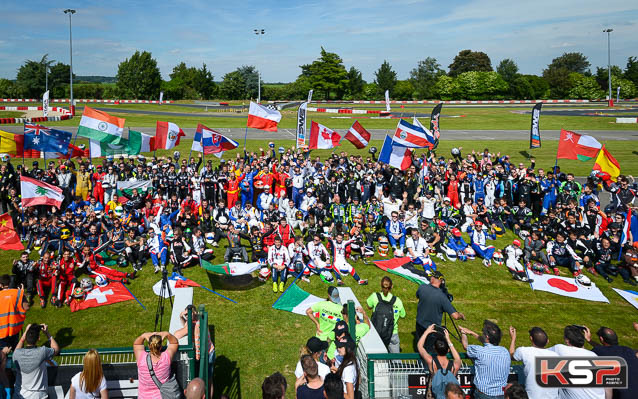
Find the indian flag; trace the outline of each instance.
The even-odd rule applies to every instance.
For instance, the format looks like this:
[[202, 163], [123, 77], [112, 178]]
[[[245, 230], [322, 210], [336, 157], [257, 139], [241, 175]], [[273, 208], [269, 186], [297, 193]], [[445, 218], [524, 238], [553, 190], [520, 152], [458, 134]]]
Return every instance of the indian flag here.
[[23, 207], [26, 207], [38, 205], [51, 205], [60, 208], [64, 198], [61, 188], [52, 185], [29, 177], [21, 176], [21, 194], [22, 198], [21, 203]]
[[85, 106], [84, 110], [77, 133], [77, 136], [88, 138], [95, 141], [101, 141], [110, 142], [120, 138], [123, 132], [125, 121], [125, 119], [116, 117], [108, 114], [108, 113]]
[[255, 271], [259, 270], [260, 266], [261, 266], [259, 262], [246, 263], [242, 262], [232, 262], [214, 265], [202, 259], [202, 267], [208, 271], [219, 274], [236, 276], [241, 275], [249, 274]]
[[151, 180], [137, 180], [135, 181], [117, 181], [117, 187], [118, 195], [121, 195], [122, 192], [125, 192], [130, 195], [134, 189], [137, 189], [138, 193], [145, 193], [149, 190], [153, 188]]
[[295, 284], [292, 284], [278, 299], [273, 305], [273, 308], [301, 315], [306, 315], [306, 310], [314, 304], [326, 300], [308, 293]]

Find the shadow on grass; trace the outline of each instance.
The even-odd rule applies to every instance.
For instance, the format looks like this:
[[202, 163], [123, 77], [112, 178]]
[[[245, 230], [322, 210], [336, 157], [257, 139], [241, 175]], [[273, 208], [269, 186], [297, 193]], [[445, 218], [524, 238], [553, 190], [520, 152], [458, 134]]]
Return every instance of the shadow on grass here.
[[638, 156], [638, 151], [632, 151], [632, 155], [633, 154]]
[[519, 154], [527, 159], [530, 159], [531, 158], [531, 154], [528, 151], [524, 150], [523, 151], [519, 151]]
[[241, 389], [240, 370], [236, 361], [233, 361], [223, 355], [216, 358], [214, 369], [214, 394], [215, 398], [220, 398], [222, 394], [226, 396], [230, 399], [241, 399]]
[[66, 327], [59, 329], [56, 333], [54, 338], [59, 345], [61, 349], [62, 349], [71, 345], [75, 337], [73, 334], [73, 329], [70, 327]]
[[263, 282], [249, 274], [236, 276], [220, 275], [213, 273], [208, 273], [208, 278], [211, 285], [211, 289], [216, 290], [220, 289], [232, 291], [246, 291], [260, 286], [264, 284]]

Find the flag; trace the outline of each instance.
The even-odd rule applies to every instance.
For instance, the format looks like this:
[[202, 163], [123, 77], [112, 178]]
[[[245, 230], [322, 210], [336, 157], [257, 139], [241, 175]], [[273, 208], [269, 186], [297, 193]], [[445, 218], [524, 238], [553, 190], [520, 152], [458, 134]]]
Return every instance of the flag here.
[[638, 309], [638, 292], [630, 290], [623, 290], [615, 288], [612, 289], [617, 293], [633, 306], [637, 309]]
[[423, 126], [423, 125], [414, 115], [413, 120], [413, 125], [421, 129], [426, 132], [427, 137], [428, 135], [428, 140], [432, 141], [434, 143], [431, 149], [435, 149], [438, 145], [438, 138], [435, 138], [433, 133]]
[[273, 305], [273, 308], [280, 310], [286, 311], [301, 315], [306, 315], [306, 310], [316, 303], [326, 300], [310, 294], [297, 286], [294, 282], [278, 299]]
[[308, 149], [331, 149], [339, 145], [341, 137], [338, 133], [322, 125], [312, 121], [311, 124], [311, 128], [309, 144]]
[[48, 116], [49, 106], [49, 91], [47, 90], [43, 95], [42, 104], [43, 102], [42, 108], [43, 106], [43, 117], [47, 117]]
[[121, 137], [124, 127], [125, 119], [109, 115], [108, 113], [85, 106], [81, 120], [77, 132], [77, 136], [81, 137], [85, 137], [95, 141], [100, 141], [111, 142]]
[[409, 168], [412, 163], [412, 150], [405, 146], [396, 143], [388, 136], [386, 136], [385, 140], [380, 153], [378, 161], [400, 169], [401, 170], [405, 170]]
[[180, 137], [185, 136], [185, 134], [182, 129], [178, 127], [175, 123], [169, 122], [157, 121], [156, 127], [156, 131], [154, 145], [151, 150], [162, 149], [171, 149], [180, 144]]
[[117, 195], [121, 197], [123, 192], [131, 196], [133, 190], [137, 189], [138, 193], [146, 193], [153, 188], [151, 180], [139, 180], [135, 181], [117, 181]]
[[385, 260], [372, 261], [376, 266], [383, 270], [394, 274], [402, 277], [417, 284], [430, 284], [429, 279], [424, 276], [421, 276], [403, 267], [405, 265], [411, 261], [409, 257], [403, 257], [401, 258], [396, 258]]
[[16, 250], [23, 251], [24, 247], [17, 233], [14, 228], [12, 219], [8, 213], [0, 215], [0, 250]]
[[595, 157], [598, 153], [602, 146], [594, 137], [586, 135], [582, 135], [566, 130], [561, 130], [559, 141], [557, 156], [557, 159], [568, 159], [586, 161]]
[[346, 139], [351, 142], [357, 149], [361, 149], [367, 146], [371, 138], [371, 134], [366, 130], [362, 126], [358, 121], [355, 121], [344, 137]]
[[212, 154], [230, 150], [237, 148], [239, 144], [235, 141], [222, 135], [215, 131], [199, 123], [196, 131], [191, 149], [193, 151], [202, 152], [205, 154]]
[[603, 145], [601, 150], [598, 154], [593, 169], [607, 174], [610, 176], [611, 180], [615, 182], [620, 174], [620, 166], [618, 162], [608, 151], [604, 145]]
[[541, 141], [539, 123], [542, 103], [537, 103], [532, 110], [531, 124], [530, 133], [530, 149], [537, 148], [541, 148]]
[[391, 111], [390, 102], [389, 94], [389, 90], [387, 90], [386, 89], [384, 97], [385, 95], [386, 112], [390, 112]]
[[131, 293], [119, 282], [110, 282], [109, 284], [103, 287], [96, 286], [88, 293], [83, 301], [72, 300], [70, 306], [72, 312], [96, 307], [103, 306], [134, 299]]
[[24, 124], [24, 150], [32, 149], [44, 152], [67, 154], [69, 145], [72, 137], [72, 133], [54, 129], [35, 124]]
[[296, 147], [298, 148], [306, 146], [307, 137], [306, 136], [306, 130], [307, 108], [307, 103], [302, 103], [298, 109], [298, 119], [296, 133]]
[[431, 113], [430, 122], [430, 130], [435, 139], [435, 143], [434, 148], [436, 148], [438, 144], [440, 137], [440, 115], [443, 103], [438, 103], [433, 109]]
[[[67, 153], [65, 154], [58, 152], [48, 152], [41, 154], [37, 151], [33, 151], [34, 155], [30, 158], [37, 158], [46, 157], [46, 159], [62, 159], [73, 158], [84, 157], [88, 158], [90, 154], [88, 149], [86, 149], [84, 145], [78, 146], [72, 144], [67, 145]], [[25, 158], [29, 158], [27, 155]]]
[[[196, 287], [207, 288], [203, 287], [198, 283], [174, 272], [168, 277], [168, 281], [170, 290], [170, 296], [168, 290], [164, 290], [164, 299], [175, 295], [175, 289], [180, 288]], [[162, 285], [162, 281], [161, 279], [154, 284], [152, 288], [155, 295], [160, 296], [161, 289]]]
[[247, 127], [268, 131], [277, 132], [277, 126], [281, 119], [281, 113], [277, 110], [270, 109], [266, 107], [251, 101], [249, 108], [249, 113], [247, 121]]
[[398, 124], [394, 135], [392, 139], [397, 143], [407, 147], [418, 148], [433, 148], [434, 144], [434, 137], [428, 132], [420, 127], [411, 124], [401, 119]]
[[311, 89], [310, 88], [307, 99], [307, 103], [310, 103], [312, 99], [313, 91], [315, 90]]
[[129, 148], [133, 151], [128, 154], [131, 155], [135, 155], [139, 154], [143, 152], [149, 152], [153, 150], [152, 142], [154, 137], [137, 131], [129, 130], [129, 138], [128, 136]]
[[20, 177], [21, 185], [21, 203], [23, 207], [26, 207], [38, 205], [53, 205], [59, 209], [64, 199], [61, 188], [52, 185], [29, 177], [22, 176]]
[[13, 155], [18, 155], [18, 151], [22, 156], [23, 147], [21, 143], [18, 147], [16, 142], [19, 138], [22, 144], [22, 139], [23, 139], [22, 135], [15, 135], [11, 133], [0, 130], [0, 153], [7, 153]]
[[214, 265], [202, 259], [202, 267], [208, 271], [219, 274], [228, 275], [233, 275], [233, 276], [249, 274], [253, 272], [258, 270], [261, 266], [259, 262], [246, 263], [242, 262], [233, 262]]
[[[628, 242], [630, 238], [631, 231], [633, 215], [631, 209], [628, 210], [625, 216], [625, 220], [623, 225], [620, 243], [621, 246]], [[622, 249], [619, 253], [619, 261], [622, 254]], [[638, 237], [633, 237], [634, 242]], [[634, 243], [629, 243], [632, 244]]]
[[131, 156], [134, 150], [130, 146], [128, 139], [122, 138], [121, 137], [112, 142], [93, 140], [89, 140], [90, 144], [90, 154], [92, 158], [121, 155], [126, 154]]
[[556, 276], [549, 274], [545, 274], [541, 275], [534, 275], [531, 285], [533, 290], [545, 291], [559, 295], [585, 300], [610, 303], [609, 301], [593, 282], [587, 287], [577, 282], [575, 278], [571, 278]]

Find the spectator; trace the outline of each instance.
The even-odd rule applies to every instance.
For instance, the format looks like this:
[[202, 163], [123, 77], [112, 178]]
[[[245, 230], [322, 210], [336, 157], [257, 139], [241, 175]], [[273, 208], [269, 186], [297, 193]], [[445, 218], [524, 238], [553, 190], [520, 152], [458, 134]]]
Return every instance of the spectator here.
[[529, 396], [525, 388], [517, 382], [510, 383], [504, 392], [505, 399], [527, 399], [531, 397], [533, 399], [537, 398], [537, 396]]
[[[14, 388], [14, 399], [47, 398], [48, 381], [47, 364], [50, 361], [58, 354], [60, 349], [57, 343], [50, 333], [46, 324], [29, 324], [17, 345], [13, 357], [13, 363], [15, 370], [16, 380]], [[50, 348], [44, 346], [36, 347], [40, 337], [40, 331], [44, 332], [50, 342]]]
[[287, 387], [287, 382], [284, 376], [280, 372], [276, 372], [266, 378], [262, 384], [262, 399], [284, 399]]
[[[316, 361], [318, 368], [318, 374], [323, 380], [326, 375], [330, 373], [330, 367], [326, 365], [327, 360], [326, 351], [328, 348], [328, 344], [326, 341], [322, 341], [316, 337], [312, 337], [307, 341], [306, 345], [301, 348], [300, 359], [309, 354]], [[298, 379], [303, 376], [303, 368], [301, 360], [297, 362], [295, 370], [295, 377]]]
[[[473, 398], [480, 399], [503, 399], [503, 389], [507, 384], [511, 364], [510, 355], [505, 347], [499, 346], [502, 335], [500, 328], [494, 323], [486, 319], [483, 324], [482, 335], [476, 333], [463, 327], [459, 327], [462, 334], [462, 343], [467, 353], [467, 356], [474, 360], [475, 372], [474, 384], [476, 388]], [[472, 335], [480, 341], [483, 345], [468, 345], [468, 334]]]
[[325, 399], [344, 399], [344, 393], [343, 384], [340, 378], [334, 373], [329, 373], [324, 380], [324, 395]]
[[400, 318], [405, 318], [406, 312], [401, 299], [392, 294], [391, 292], [393, 285], [392, 281], [389, 276], [384, 276], [381, 281], [381, 293], [374, 293], [369, 296], [367, 300], [367, 304], [369, 308], [373, 309], [373, 316], [377, 306], [382, 301], [391, 303], [394, 313], [394, 324], [392, 336], [387, 350], [391, 353], [400, 353], [400, 340], [398, 332], [398, 323]]
[[323, 379], [318, 374], [318, 365], [311, 355], [305, 355], [301, 357], [301, 362], [303, 370], [303, 375], [296, 380], [295, 389], [297, 399], [323, 399]]
[[[177, 338], [168, 332], [149, 332], [141, 335], [134, 341], [133, 346], [138, 372], [138, 392], [140, 398], [157, 399], [161, 399], [160, 391], [150, 375], [150, 371], [147, 362], [147, 357], [150, 356], [153, 370], [155, 375], [160, 383], [164, 383], [170, 378], [170, 371], [171, 361], [179, 346]], [[164, 339], [168, 340], [167, 350], [162, 351], [162, 344]], [[144, 341], [148, 341], [149, 353], [145, 351]]]
[[355, 355], [356, 346], [355, 342], [348, 335], [345, 339], [336, 341], [336, 345], [338, 354], [331, 369], [335, 374], [341, 378], [343, 385], [345, 399], [355, 399], [355, 393], [358, 389], [359, 377], [358, 365], [356, 361], [356, 353]]
[[69, 399], [93, 399], [95, 398], [108, 399], [108, 393], [106, 380], [104, 376], [99, 353], [94, 349], [90, 349], [85, 355], [83, 361], [83, 370], [75, 375], [71, 381], [71, 386], [69, 392]]
[[448, 399], [465, 399], [465, 395], [463, 391], [460, 386], [460, 385], [452, 383], [448, 383], [445, 388], [445, 398]]
[[[594, 352], [584, 349], [585, 339], [585, 327], [574, 325], [569, 325], [564, 328], [564, 344], [558, 344], [548, 349], [554, 352], [560, 357], [589, 357], [598, 356]], [[605, 390], [602, 388], [566, 388], [559, 391], [559, 397], [562, 399], [579, 399], [583, 398], [594, 399], [605, 399]]]
[[200, 378], [196, 378], [191, 380], [188, 385], [184, 392], [186, 399], [204, 399], [206, 396], [206, 392], [205, 385], [204, 381]]
[[516, 329], [510, 325], [509, 331], [511, 339], [509, 352], [513, 360], [522, 361], [524, 366], [525, 378], [525, 390], [528, 396], [535, 399], [553, 399], [558, 398], [559, 394], [558, 389], [554, 388], [539, 387], [536, 381], [536, 375], [535, 360], [537, 356], [549, 357], [553, 357], [557, 356], [555, 352], [545, 349], [549, 341], [548, 336], [542, 328], [538, 327], [533, 327], [529, 332], [530, 340], [533, 346], [521, 347], [516, 348]]
[[621, 399], [638, 398], [638, 378], [634, 377], [638, 375], [638, 359], [634, 350], [626, 346], [619, 345], [618, 337], [613, 329], [606, 327], [600, 327], [596, 333], [600, 343], [596, 342], [592, 339], [590, 330], [586, 327], [584, 331], [585, 339], [593, 347], [592, 351], [599, 356], [615, 356], [622, 357], [627, 363], [629, 380], [627, 389], [613, 389], [613, 399]]
[[[417, 345], [418, 351], [428, 368], [432, 376], [431, 383], [431, 389], [436, 399], [445, 399], [445, 387], [450, 383], [458, 382], [456, 376], [462, 364], [460, 356], [450, 339], [447, 329], [443, 329], [443, 335], [437, 332], [437, 337], [434, 342], [434, 349], [437, 356], [431, 356], [425, 349], [424, 345], [428, 335], [435, 333], [437, 326], [432, 324], [426, 330], [420, 339]], [[452, 361], [446, 357], [450, 351], [453, 357]]]

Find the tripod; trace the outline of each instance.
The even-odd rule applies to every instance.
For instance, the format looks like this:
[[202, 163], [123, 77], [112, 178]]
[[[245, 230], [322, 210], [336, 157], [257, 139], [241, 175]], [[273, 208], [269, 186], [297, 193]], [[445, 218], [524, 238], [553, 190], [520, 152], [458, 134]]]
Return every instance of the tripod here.
[[[450, 331], [450, 330], [447, 326], [448, 315], [447, 312], [444, 312], [444, 320], [443, 324], [446, 329], [448, 329], [448, 334], [459, 342], [461, 342], [461, 334], [453, 318], [449, 316], [449, 319], [454, 329], [454, 331]], [[453, 333], [456, 332], [456, 335]]]
[[168, 280], [168, 273], [166, 268], [164, 267], [162, 271], [162, 282], [158, 300], [155, 318], [155, 322], [154, 331], [161, 331], [163, 322], [165, 293], [168, 293], [168, 298], [170, 302], [171, 308], [173, 307], [173, 301], [171, 289]]

